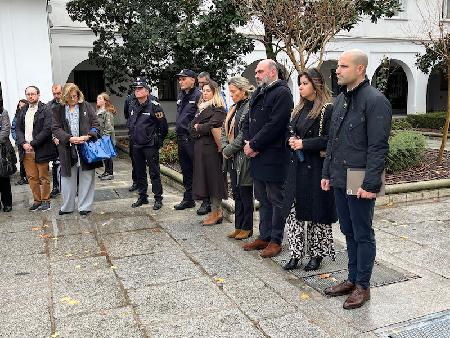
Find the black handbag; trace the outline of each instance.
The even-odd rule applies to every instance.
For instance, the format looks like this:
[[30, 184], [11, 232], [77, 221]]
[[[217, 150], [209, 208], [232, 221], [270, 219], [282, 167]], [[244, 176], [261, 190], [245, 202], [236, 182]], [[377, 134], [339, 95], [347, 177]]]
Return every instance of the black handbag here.
[[17, 170], [16, 164], [17, 160], [14, 149], [11, 144], [9, 140], [8, 139], [6, 143], [0, 144], [0, 177], [9, 177], [14, 174]]

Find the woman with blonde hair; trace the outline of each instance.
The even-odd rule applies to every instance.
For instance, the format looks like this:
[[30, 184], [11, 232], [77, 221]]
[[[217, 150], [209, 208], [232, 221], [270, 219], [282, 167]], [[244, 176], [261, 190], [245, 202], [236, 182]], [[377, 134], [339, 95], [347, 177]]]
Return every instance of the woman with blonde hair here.
[[[116, 110], [113, 104], [111, 103], [109, 95], [104, 92], [97, 96], [97, 116], [100, 128], [100, 135], [102, 136], [106, 135], [110, 136], [112, 142], [115, 146], [114, 114], [116, 114]], [[105, 169], [104, 173], [98, 176], [102, 180], [110, 180], [114, 179], [113, 172], [113, 159], [107, 159], [103, 161]]]
[[198, 111], [191, 123], [190, 128], [191, 133], [195, 141], [194, 146], [193, 190], [193, 195], [194, 199], [199, 200], [211, 199], [211, 211], [202, 224], [206, 226], [221, 223], [222, 219], [221, 200], [227, 197], [226, 182], [222, 170], [222, 156], [220, 152], [218, 144], [220, 140], [216, 139], [214, 135], [221, 127], [225, 117], [224, 101], [220, 93], [220, 88], [216, 82], [212, 81], [202, 87], [202, 96], [198, 105]]
[[[292, 151], [285, 197], [285, 208], [293, 207], [286, 221], [289, 242], [292, 258], [283, 268], [287, 270], [296, 268], [299, 261], [305, 254], [311, 258], [303, 270], [308, 271], [318, 269], [324, 256], [330, 256], [333, 260], [335, 256], [331, 224], [337, 220], [333, 191], [323, 191], [320, 184], [332, 113], [331, 97], [322, 75], [316, 68], [310, 68], [301, 73], [298, 77], [300, 100], [293, 112], [289, 128], [291, 133], [288, 143]], [[304, 241], [307, 237], [307, 245]]]
[[235, 204], [235, 230], [227, 235], [227, 237], [239, 240], [250, 238], [253, 234], [253, 182], [250, 173], [250, 158], [245, 155], [243, 149], [244, 146], [243, 133], [241, 129], [245, 118], [248, 118], [249, 104], [249, 98], [254, 90], [254, 86], [244, 77], [239, 76], [231, 78], [228, 82], [229, 92], [234, 104], [228, 112], [222, 130], [221, 140], [222, 148], [222, 152], [227, 170], [230, 174], [232, 194]]
[[96, 112], [92, 106], [84, 100], [84, 96], [77, 85], [72, 83], [68, 83], [64, 86], [61, 98], [61, 104], [53, 109], [53, 114], [52, 133], [59, 142], [57, 146], [60, 160], [61, 190], [63, 201], [59, 214], [61, 215], [73, 213], [75, 206], [75, 200], [78, 191], [78, 208], [80, 215], [85, 215], [90, 214], [94, 198], [95, 168], [102, 167], [102, 162], [87, 163], [80, 154], [80, 146], [86, 142], [96, 140], [100, 137], [99, 130], [99, 125]]

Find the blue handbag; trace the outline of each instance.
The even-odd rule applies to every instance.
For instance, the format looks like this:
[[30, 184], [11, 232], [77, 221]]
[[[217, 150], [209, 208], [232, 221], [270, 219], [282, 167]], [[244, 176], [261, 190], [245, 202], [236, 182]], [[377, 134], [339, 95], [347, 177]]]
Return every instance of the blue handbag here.
[[117, 153], [109, 135], [105, 135], [95, 141], [87, 142], [82, 144], [80, 148], [80, 152], [82, 157], [85, 162], [90, 163], [98, 162], [106, 159], [110, 159], [116, 157]]

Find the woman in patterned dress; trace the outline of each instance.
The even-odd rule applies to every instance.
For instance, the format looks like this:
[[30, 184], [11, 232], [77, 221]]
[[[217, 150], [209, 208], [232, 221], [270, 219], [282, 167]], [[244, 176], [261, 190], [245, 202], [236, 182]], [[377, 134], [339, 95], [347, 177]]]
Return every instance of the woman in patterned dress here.
[[292, 151], [287, 185], [286, 198], [287, 207], [292, 206], [286, 221], [290, 249], [292, 254], [290, 261], [283, 268], [289, 270], [296, 268], [300, 259], [305, 255], [311, 258], [304, 269], [308, 271], [318, 269], [324, 256], [330, 256], [335, 260], [335, 255], [331, 224], [336, 221], [336, 210], [332, 191], [323, 191], [320, 185], [322, 169], [328, 138], [332, 109], [330, 93], [324, 82], [323, 76], [316, 68], [306, 70], [299, 75], [298, 82], [300, 93], [300, 101], [293, 110], [290, 128], [291, 135], [287, 141]]

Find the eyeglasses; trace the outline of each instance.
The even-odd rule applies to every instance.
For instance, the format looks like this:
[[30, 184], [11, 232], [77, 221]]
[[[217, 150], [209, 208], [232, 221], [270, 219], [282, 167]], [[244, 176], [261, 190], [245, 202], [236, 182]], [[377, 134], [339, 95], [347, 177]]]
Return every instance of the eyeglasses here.
[[75, 95], [71, 95], [67, 96], [71, 99], [75, 99], [78, 98], [78, 94], [73, 94]]
[[26, 93], [26, 96], [36, 96], [39, 94], [35, 93]]

